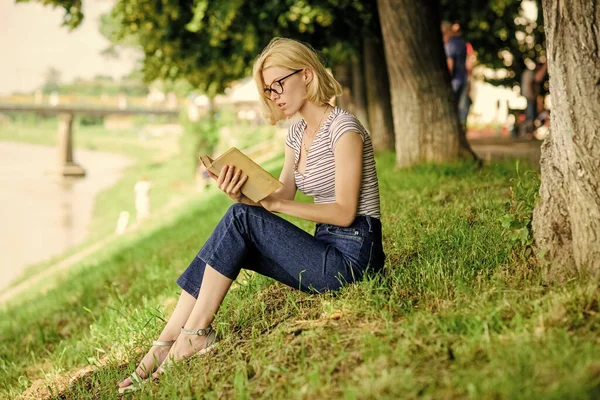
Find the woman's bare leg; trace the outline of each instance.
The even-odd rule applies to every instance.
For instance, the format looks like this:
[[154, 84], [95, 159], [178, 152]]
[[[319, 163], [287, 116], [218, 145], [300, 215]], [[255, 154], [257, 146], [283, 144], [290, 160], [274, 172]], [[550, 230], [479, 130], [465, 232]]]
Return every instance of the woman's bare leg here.
[[[175, 340], [179, 335], [181, 329], [188, 319], [196, 303], [196, 299], [187, 292], [183, 291], [182, 292], [175, 308], [166, 325], [158, 338], [161, 341], [166, 341]], [[166, 357], [170, 348], [169, 347], [153, 346], [143, 359], [135, 371], [140, 377], [145, 378], [158, 367]], [[119, 387], [125, 387], [132, 383], [129, 377], [119, 384]]]
[[[202, 329], [211, 324], [219, 308], [233, 281], [220, 273], [207, 264], [204, 273], [203, 278], [198, 297], [187, 321], [184, 327], [188, 329]], [[198, 336], [181, 334], [173, 347], [172, 347], [168, 357], [172, 357], [174, 361], [189, 357], [205, 347], [206, 336]]]

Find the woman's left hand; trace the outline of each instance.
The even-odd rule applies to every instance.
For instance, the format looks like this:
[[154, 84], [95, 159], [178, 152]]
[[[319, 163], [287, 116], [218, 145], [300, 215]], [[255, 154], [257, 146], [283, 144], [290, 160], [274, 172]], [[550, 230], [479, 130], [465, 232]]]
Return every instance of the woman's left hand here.
[[260, 205], [267, 210], [271, 212], [276, 212], [278, 208], [279, 204], [279, 199], [276, 198], [271, 195], [264, 198], [265, 199], [259, 201]]

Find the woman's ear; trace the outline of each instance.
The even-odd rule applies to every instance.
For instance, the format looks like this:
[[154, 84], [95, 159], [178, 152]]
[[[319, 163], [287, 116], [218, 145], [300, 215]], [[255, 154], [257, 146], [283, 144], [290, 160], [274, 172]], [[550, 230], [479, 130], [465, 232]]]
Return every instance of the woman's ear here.
[[313, 80], [313, 73], [312, 69], [309, 68], [305, 68], [303, 74], [303, 76], [304, 84], [307, 85]]

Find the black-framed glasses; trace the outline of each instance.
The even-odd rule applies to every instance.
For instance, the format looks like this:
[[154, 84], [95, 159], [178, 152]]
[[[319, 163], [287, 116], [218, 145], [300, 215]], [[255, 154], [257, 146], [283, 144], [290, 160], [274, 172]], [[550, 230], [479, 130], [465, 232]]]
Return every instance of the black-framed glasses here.
[[272, 92], [273, 93], [275, 93], [279, 95], [283, 94], [283, 81], [288, 78], [297, 73], [302, 71], [302, 69], [300, 69], [295, 71], [290, 74], [272, 82], [268, 88], [263, 88], [263, 93], [266, 98], [271, 99]]

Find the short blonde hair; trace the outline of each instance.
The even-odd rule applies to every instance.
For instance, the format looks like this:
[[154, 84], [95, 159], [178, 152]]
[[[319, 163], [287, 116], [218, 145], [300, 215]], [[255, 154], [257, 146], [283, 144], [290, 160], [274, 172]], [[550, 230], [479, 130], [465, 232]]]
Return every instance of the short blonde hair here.
[[328, 104], [332, 98], [342, 94], [342, 87], [337, 81], [325, 68], [314, 49], [308, 45], [292, 39], [284, 38], [274, 38], [265, 48], [255, 61], [253, 69], [253, 76], [260, 95], [261, 110], [265, 118], [270, 124], [274, 124], [286, 117], [284, 115], [274, 102], [269, 100], [263, 95], [264, 83], [262, 71], [270, 67], [281, 67], [296, 70], [310, 68], [314, 71], [312, 81], [308, 84], [306, 99], [320, 105]]

